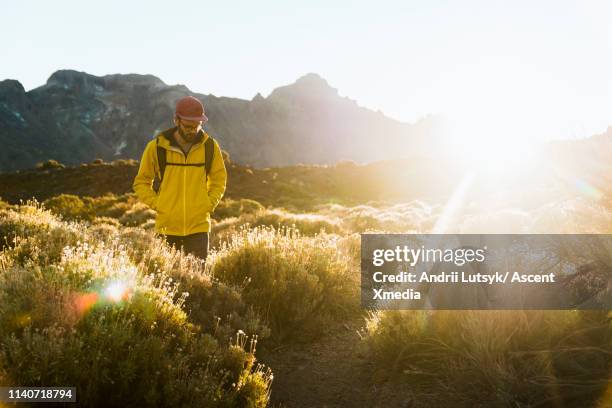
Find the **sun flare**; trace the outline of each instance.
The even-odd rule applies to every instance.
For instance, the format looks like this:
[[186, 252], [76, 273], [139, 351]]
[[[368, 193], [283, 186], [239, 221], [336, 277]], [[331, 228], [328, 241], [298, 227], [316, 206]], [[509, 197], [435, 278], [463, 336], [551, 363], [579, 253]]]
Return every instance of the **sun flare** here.
[[128, 285], [124, 282], [120, 281], [116, 281], [111, 283], [105, 288], [104, 293], [107, 298], [111, 301], [117, 303], [124, 299], [128, 293]]

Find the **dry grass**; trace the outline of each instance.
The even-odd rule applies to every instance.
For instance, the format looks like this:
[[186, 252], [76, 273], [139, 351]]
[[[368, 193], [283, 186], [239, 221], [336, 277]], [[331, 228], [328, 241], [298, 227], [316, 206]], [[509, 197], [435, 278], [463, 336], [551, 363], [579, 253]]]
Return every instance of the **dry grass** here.
[[543, 311], [386, 311], [372, 314], [368, 321], [366, 333], [372, 356], [377, 362], [381, 373], [391, 378], [404, 378], [403, 384], [411, 386], [415, 401], [422, 401], [422, 406], [441, 406], [451, 399], [456, 407], [487, 406], [596, 406], [607, 386], [612, 352], [612, 327], [609, 312]]
[[[419, 201], [393, 205], [380, 203], [350, 207], [337, 204], [319, 205], [313, 213], [294, 213], [278, 208], [266, 208], [252, 200], [225, 200], [219, 206], [213, 226], [213, 250], [205, 264], [168, 247], [152, 231], [155, 214], [130, 195], [108, 196], [96, 198], [61, 196], [46, 201], [50, 211], [34, 203], [14, 207], [0, 204], [0, 237], [6, 237], [0, 257], [0, 377], [4, 383], [69, 382], [83, 386], [94, 403], [112, 387], [137, 389], [139, 397], [158, 403], [185, 403], [179, 395], [184, 392], [205, 403], [213, 388], [222, 394], [228, 406], [267, 405], [271, 374], [258, 367], [241, 330], [269, 343], [314, 340], [330, 326], [359, 313], [360, 232], [430, 232], [449, 209]], [[610, 401], [609, 381], [612, 346], [611, 316], [605, 312], [506, 312], [384, 311], [367, 316], [364, 334], [371, 358], [378, 363], [378, 378], [387, 378], [414, 395], [415, 406], [443, 406], [452, 400], [455, 406], [603, 406]], [[596, 202], [575, 197], [529, 209], [463, 207], [448, 216], [448, 232], [611, 233], [612, 209]], [[119, 305], [103, 301], [84, 314], [75, 304], [75, 294], [103, 293], [106, 282], [127, 281], [132, 289], [130, 300]], [[152, 378], [165, 386], [146, 396]], [[114, 358], [128, 348], [132, 352], [125, 363]], [[88, 370], [82, 370], [84, 362], [103, 374], [97, 378]], [[9, 368], [14, 359], [24, 360], [18, 370]], [[155, 372], [161, 370], [159, 364], [172, 367], [160, 377]], [[144, 372], [148, 379], [136, 378], [133, 372]], [[219, 365], [204, 363], [214, 357]], [[77, 355], [78, 363], [64, 356]], [[163, 355], [158, 361], [149, 357]], [[110, 373], [122, 373], [115, 379]]]
[[352, 264], [346, 251], [340, 248], [341, 238], [336, 235], [318, 234], [312, 237], [302, 236], [298, 229], [288, 228], [257, 227], [252, 229], [242, 228], [210, 258], [211, 270], [216, 278], [241, 288], [245, 301], [256, 309], [269, 322], [275, 341], [282, 341], [288, 339], [310, 339], [324, 332], [328, 323], [344, 318], [358, 310], [358, 291], [359, 269], [349, 269]]
[[[170, 249], [146, 231], [125, 228], [120, 232], [113, 226], [95, 226], [90, 229], [84, 224], [62, 221], [34, 202], [15, 210], [4, 210], [0, 215], [0, 231], [9, 238], [0, 263], [0, 369], [4, 385], [31, 386], [53, 384], [72, 384], [79, 389], [79, 401], [86, 406], [267, 406], [272, 373], [257, 364], [254, 355], [256, 342], [248, 342], [242, 330], [228, 342], [231, 324], [249, 322], [252, 328], [265, 332], [266, 328], [248, 319], [255, 318], [240, 301], [240, 295], [224, 285], [212, 281], [200, 262]], [[240, 319], [221, 323], [214, 314], [227, 306]], [[205, 306], [198, 316], [190, 316], [190, 299], [195, 293], [200, 299], [198, 305]]]

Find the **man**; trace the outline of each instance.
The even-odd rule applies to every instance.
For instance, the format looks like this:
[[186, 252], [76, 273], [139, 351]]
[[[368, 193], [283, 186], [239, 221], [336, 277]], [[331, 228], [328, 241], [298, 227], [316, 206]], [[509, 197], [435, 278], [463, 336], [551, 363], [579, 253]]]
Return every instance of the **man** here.
[[[227, 174], [220, 147], [202, 128], [202, 124], [208, 120], [205, 114], [203, 104], [196, 98], [189, 96], [179, 100], [176, 105], [174, 120], [175, 127], [163, 131], [147, 144], [143, 154], [138, 173], [133, 182], [133, 188], [140, 200], [157, 212], [155, 231], [164, 236], [167, 243], [203, 259], [207, 257], [209, 246], [209, 234], [211, 226], [210, 214], [218, 205], [226, 189]], [[158, 191], [152, 187], [154, 180], [160, 183]], [[209, 165], [205, 163], [206, 157], [212, 155]], [[208, 175], [206, 168], [211, 168]], [[206, 154], [207, 146], [210, 153]]]

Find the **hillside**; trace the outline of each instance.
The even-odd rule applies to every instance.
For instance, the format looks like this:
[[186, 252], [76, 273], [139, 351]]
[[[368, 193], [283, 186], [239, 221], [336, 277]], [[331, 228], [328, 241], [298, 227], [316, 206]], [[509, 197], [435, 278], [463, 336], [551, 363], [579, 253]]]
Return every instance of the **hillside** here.
[[[418, 196], [438, 201], [449, 194], [457, 177], [448, 177], [443, 183], [429, 184], [419, 178], [419, 173], [414, 160], [409, 162], [401, 161], [379, 162], [362, 166], [347, 162], [332, 166], [293, 166], [260, 169], [231, 164], [227, 166], [228, 178], [225, 198], [246, 198], [258, 201], [265, 205], [284, 206], [291, 209], [311, 209], [318, 204], [334, 202], [352, 204], [370, 201], [398, 201], [414, 199]], [[119, 160], [111, 163], [93, 163], [49, 169], [32, 169], [11, 173], [0, 174], [0, 197], [11, 204], [35, 198], [41, 201], [60, 194], [97, 197], [109, 193], [119, 195], [132, 192], [132, 183], [138, 171], [138, 163], [134, 161]], [[400, 170], [406, 176], [405, 180], [412, 185], [412, 189], [400, 189], [391, 193], [394, 178]], [[422, 166], [427, 165], [426, 161], [422, 160]], [[354, 185], [361, 185], [355, 190]]]
[[238, 163], [260, 167], [310, 163], [329, 164], [344, 159], [364, 162], [401, 157], [402, 153], [423, 151], [438, 140], [440, 119], [427, 117], [413, 124], [402, 123], [360, 106], [353, 100], [342, 96], [317, 74], [307, 74], [292, 84], [275, 89], [267, 98], [257, 94], [251, 101], [194, 92], [183, 85], [168, 85], [153, 75], [122, 74], [98, 76], [70, 70], [61, 70], [52, 74], [45, 85], [28, 91], [16, 80], [0, 81], [0, 142], [4, 146], [0, 153], [0, 172], [33, 167], [37, 162], [54, 159], [67, 164], [77, 164], [101, 158], [107, 161], [118, 159], [139, 159], [146, 144], [157, 132], [171, 126], [175, 101], [186, 95], [194, 95], [204, 102], [209, 120], [205, 128]]
[[[234, 199], [244, 198], [255, 200], [266, 206], [284, 207], [291, 210], [310, 211], [320, 204], [333, 203], [355, 205], [370, 202], [402, 203], [417, 199], [437, 203], [446, 202], [470, 169], [469, 164], [451, 154], [445, 156], [441, 154], [435, 157], [420, 155], [405, 159], [379, 161], [365, 165], [349, 161], [338, 162], [334, 165], [302, 165], [278, 167], [255, 168], [231, 162], [227, 164], [228, 178], [225, 198]], [[496, 204], [530, 209], [551, 201], [578, 196], [605, 201], [612, 195], [612, 127], [607, 132], [584, 140], [551, 143], [540, 150], [535, 160], [537, 168], [518, 168], [503, 175], [478, 168], [466, 201], [481, 202], [489, 209]], [[0, 173], [0, 197], [11, 204], [34, 197], [41, 201], [60, 194], [97, 197], [109, 193], [119, 195], [132, 192], [132, 183], [138, 170], [138, 162], [134, 160], [118, 160], [110, 162], [97, 161], [59, 168], [36, 168], [9, 173]]]

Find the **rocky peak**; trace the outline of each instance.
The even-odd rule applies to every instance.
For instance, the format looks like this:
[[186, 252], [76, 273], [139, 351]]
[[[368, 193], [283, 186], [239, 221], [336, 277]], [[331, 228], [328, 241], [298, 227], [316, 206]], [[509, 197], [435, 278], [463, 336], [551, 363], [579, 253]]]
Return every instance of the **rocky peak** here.
[[261, 95], [262, 94], [258, 92], [253, 98], [252, 101], [263, 101], [264, 99], [265, 98]]
[[0, 81], [0, 102], [13, 107], [21, 109], [25, 106], [27, 99], [26, 93], [24, 88], [22, 84], [16, 80], [8, 79], [6, 80]]
[[322, 78], [319, 74], [313, 73], [309, 73], [304, 75], [296, 80], [295, 85], [307, 87], [315, 89], [327, 89], [329, 90], [333, 89], [324, 78]]
[[57, 87], [69, 90], [79, 95], [91, 95], [101, 91], [104, 85], [102, 78], [82, 72], [71, 70], [59, 70], [52, 74], [49, 78], [46, 85], [48, 87]]
[[128, 74], [113, 74], [100, 77], [82, 72], [71, 70], [59, 70], [52, 74], [47, 82], [46, 87], [53, 87], [65, 89], [80, 95], [98, 95], [106, 91], [110, 91], [122, 89], [127, 90], [134, 88], [141, 89], [162, 88], [167, 85], [160, 79], [152, 75]]
[[271, 99], [292, 99], [296, 98], [301, 99], [328, 99], [338, 97], [338, 93], [337, 89], [330, 86], [326, 80], [316, 73], [308, 73], [300, 78], [292, 84], [277, 88], [273, 91], [269, 97]]
[[51, 75], [47, 81], [47, 85], [56, 85], [72, 87], [84, 84], [88, 82], [95, 81], [98, 77], [83, 72], [72, 70], [58, 70]]
[[5, 99], [11, 99], [15, 97], [21, 97], [21, 95], [25, 95], [25, 90], [23, 86], [19, 81], [10, 79], [5, 79], [7, 80], [0, 81], [0, 98]]
[[107, 87], [115, 89], [130, 86], [135, 86], [147, 88], [166, 87], [167, 85], [160, 79], [153, 75], [129, 74], [114, 74], [102, 77]]
[[4, 95], [11, 93], [21, 94], [25, 93], [25, 90], [23, 86], [19, 81], [11, 79], [5, 79], [7, 80], [0, 81], [0, 92]]

